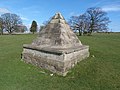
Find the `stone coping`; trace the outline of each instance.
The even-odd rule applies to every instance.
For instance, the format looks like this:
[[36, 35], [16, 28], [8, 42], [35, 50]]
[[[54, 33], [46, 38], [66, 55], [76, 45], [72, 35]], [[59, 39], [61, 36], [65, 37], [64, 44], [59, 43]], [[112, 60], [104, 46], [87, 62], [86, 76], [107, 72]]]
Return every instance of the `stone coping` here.
[[78, 51], [82, 50], [87, 49], [90, 47], [86, 45], [77, 46], [79, 47], [65, 48], [58, 48], [44, 47], [36, 46], [29, 44], [25, 44], [24, 43], [23, 48], [35, 50], [47, 53], [49, 53], [57, 55], [67, 54]]

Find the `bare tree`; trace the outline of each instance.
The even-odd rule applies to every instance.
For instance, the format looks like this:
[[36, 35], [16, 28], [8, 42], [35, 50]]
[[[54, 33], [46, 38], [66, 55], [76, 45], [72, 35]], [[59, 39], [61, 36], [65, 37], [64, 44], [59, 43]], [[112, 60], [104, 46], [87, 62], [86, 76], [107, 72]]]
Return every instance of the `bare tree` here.
[[102, 9], [98, 7], [94, 7], [92, 8], [88, 8], [85, 14], [84, 14], [77, 16], [72, 16], [69, 21], [69, 23], [71, 27], [73, 30], [77, 30], [79, 33], [79, 35], [82, 35], [84, 33], [88, 33], [86, 34], [91, 35], [92, 31], [93, 32], [108, 31], [108, 25], [110, 22], [109, 18], [107, 17], [107, 13], [102, 10]]
[[87, 23], [87, 18], [85, 14], [82, 14], [78, 16], [72, 16], [69, 21], [69, 23], [72, 29], [79, 32], [79, 36], [83, 35], [83, 32], [87, 29], [88, 21]]
[[93, 8], [88, 8], [86, 12], [88, 23], [89, 21], [89, 25], [86, 26], [89, 26], [88, 31], [89, 34], [92, 34], [90, 33], [97, 31], [95, 32], [103, 31], [107, 31], [108, 29], [108, 25], [110, 22], [109, 18], [107, 17], [107, 13], [102, 10], [101, 8], [97, 7], [91, 7]]
[[2, 14], [1, 17], [2, 18], [5, 30], [8, 31], [9, 34], [12, 34], [15, 30], [18, 25], [22, 25], [22, 21], [20, 17], [18, 15], [9, 13], [4, 13], [6, 14]]

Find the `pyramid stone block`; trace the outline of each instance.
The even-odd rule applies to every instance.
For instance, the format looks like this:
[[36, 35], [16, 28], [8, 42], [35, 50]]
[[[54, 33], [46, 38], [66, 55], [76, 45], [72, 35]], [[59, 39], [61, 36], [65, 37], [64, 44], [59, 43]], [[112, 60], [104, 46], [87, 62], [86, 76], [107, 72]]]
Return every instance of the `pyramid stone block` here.
[[71, 29], [67, 23], [64, 18], [61, 14], [62, 13], [56, 13], [47, 25], [41, 30], [39, 36], [31, 43], [33, 44], [27, 44], [23, 45], [22, 59], [27, 63], [30, 63], [37, 66], [41, 68], [47, 69], [54, 73], [65, 76], [69, 70], [70, 69], [78, 62], [88, 57], [89, 57], [89, 46], [83, 45], [82, 44], [78, 38]]

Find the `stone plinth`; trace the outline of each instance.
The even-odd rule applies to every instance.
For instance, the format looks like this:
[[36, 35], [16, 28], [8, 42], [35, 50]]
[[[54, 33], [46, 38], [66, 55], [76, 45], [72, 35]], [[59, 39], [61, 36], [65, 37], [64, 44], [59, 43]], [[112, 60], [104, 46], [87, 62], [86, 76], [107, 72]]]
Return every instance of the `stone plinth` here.
[[61, 49], [47, 48], [41, 48], [28, 45], [24, 45], [23, 54], [22, 52], [23, 56], [23, 60], [27, 63], [30, 63], [39, 67], [42, 68], [49, 70], [54, 73], [56, 73], [60, 75], [65, 76], [69, 70], [70, 69], [73, 67], [74, 67], [75, 63], [76, 65], [77, 63], [78, 62], [88, 57], [89, 57], [89, 47], [87, 46], [83, 46], [75, 48], [62, 49], [61, 51]]

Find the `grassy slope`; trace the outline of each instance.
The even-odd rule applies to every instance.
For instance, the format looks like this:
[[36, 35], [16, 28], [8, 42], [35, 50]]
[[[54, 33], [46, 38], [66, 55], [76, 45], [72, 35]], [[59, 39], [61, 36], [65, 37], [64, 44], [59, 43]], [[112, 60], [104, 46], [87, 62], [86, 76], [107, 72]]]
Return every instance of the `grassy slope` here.
[[[120, 34], [97, 34], [99, 35], [88, 36], [84, 36], [80, 37], [81, 40], [83, 44], [86, 44], [90, 46], [90, 53], [91, 53], [90, 57], [86, 60], [82, 61], [71, 70], [70, 71], [66, 77], [63, 77], [55, 75], [51, 77], [49, 71], [44, 71], [44, 70], [28, 64], [26, 64], [20, 60], [22, 49], [22, 44], [27, 43], [31, 43], [32, 41], [36, 36], [37, 35], [8, 35], [0, 36], [0, 90], [120, 90]], [[91, 57], [94, 55], [96, 57]]]

